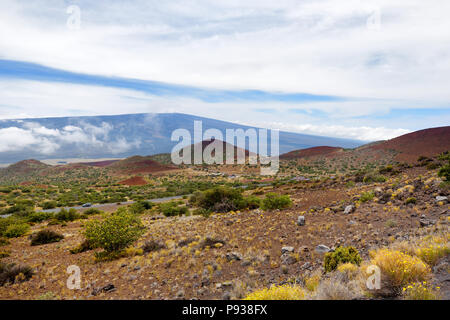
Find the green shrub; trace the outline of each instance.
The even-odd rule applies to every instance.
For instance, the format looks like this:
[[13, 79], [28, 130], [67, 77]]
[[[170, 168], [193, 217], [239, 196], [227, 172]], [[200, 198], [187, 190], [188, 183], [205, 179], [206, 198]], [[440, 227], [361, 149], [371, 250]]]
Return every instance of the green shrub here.
[[57, 219], [55, 220], [68, 222], [73, 221], [79, 218], [79, 214], [78, 213], [75, 209], [71, 208], [72, 209], [67, 210], [64, 208], [57, 212], [54, 217]]
[[44, 201], [41, 205], [41, 207], [45, 210], [52, 209], [56, 208], [57, 204], [57, 202], [55, 201]]
[[20, 223], [16, 224], [13, 224], [9, 225], [3, 235], [9, 238], [14, 238], [22, 236], [28, 232], [30, 228], [30, 227], [28, 224], [24, 223]]
[[417, 201], [415, 197], [412, 197], [408, 198], [405, 202], [405, 204], [416, 204]]
[[34, 222], [38, 223], [49, 219], [53, 216], [51, 213], [45, 212], [34, 212], [27, 217], [27, 221], [32, 222]]
[[0, 239], [0, 246], [5, 246], [10, 244], [10, 243], [7, 239], [1, 238]]
[[333, 252], [329, 252], [325, 254], [324, 261], [324, 267], [326, 272], [330, 272], [336, 270], [339, 265], [345, 263], [350, 263], [360, 265], [362, 260], [358, 252], [355, 248], [351, 247], [339, 247]]
[[14, 283], [26, 281], [30, 279], [33, 275], [33, 271], [31, 267], [27, 266], [18, 266], [13, 263], [9, 264], [1, 263], [0, 261], [0, 286], [3, 286], [8, 283]]
[[441, 167], [438, 173], [439, 176], [445, 178], [445, 180], [450, 182], [450, 163]]
[[214, 212], [220, 212], [225, 213], [233, 210], [237, 210], [245, 208], [246, 203], [242, 194], [242, 190], [225, 187], [217, 187], [201, 193], [196, 193], [191, 197], [190, 202], [195, 205], [204, 209]]
[[372, 192], [365, 192], [363, 193], [362, 193], [359, 200], [362, 202], [366, 202], [372, 200], [374, 197], [374, 193]]
[[267, 210], [280, 209], [284, 209], [289, 207], [292, 206], [292, 202], [289, 196], [290, 195], [278, 195], [275, 193], [268, 193], [262, 202], [262, 209]]
[[154, 205], [154, 204], [148, 201], [139, 201], [129, 206], [129, 212], [133, 213], [134, 214], [140, 214], [147, 210], [151, 209]]
[[381, 183], [386, 181], [386, 178], [384, 176], [380, 175], [368, 174], [370, 175], [366, 175], [363, 180], [364, 183]]
[[125, 211], [117, 211], [117, 212], [109, 216], [102, 221], [93, 221], [87, 222], [84, 234], [89, 243], [93, 245], [104, 249], [106, 253], [120, 252], [137, 240], [144, 232], [144, 228], [140, 219], [134, 215]]
[[173, 201], [169, 201], [171, 202], [163, 203], [159, 204], [159, 209], [161, 213], [167, 217], [172, 216], [180, 216], [188, 213], [188, 208], [185, 206], [178, 206], [178, 203]]
[[51, 230], [41, 230], [31, 236], [31, 245], [33, 246], [40, 245], [57, 242], [61, 241], [65, 237], [63, 235], [58, 233]]
[[71, 254], [76, 254], [84, 252], [95, 249], [97, 247], [90, 242], [91, 241], [85, 240], [83, 242], [74, 248], [73, 248], [69, 250]]
[[255, 196], [249, 196], [244, 199], [246, 206], [246, 208], [250, 209], [250, 210], [259, 208], [261, 205], [261, 199]]
[[206, 209], [202, 208], [198, 208], [193, 211], [193, 215], [200, 215], [207, 218], [211, 216], [212, 212]]
[[102, 212], [102, 211], [96, 208], [90, 208], [86, 210], [83, 213], [83, 214], [88, 215], [94, 215], [101, 214]]

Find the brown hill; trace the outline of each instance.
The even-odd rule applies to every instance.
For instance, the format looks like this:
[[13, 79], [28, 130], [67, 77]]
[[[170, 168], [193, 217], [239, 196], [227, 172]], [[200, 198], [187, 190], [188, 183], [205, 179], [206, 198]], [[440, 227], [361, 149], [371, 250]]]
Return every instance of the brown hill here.
[[341, 148], [329, 147], [324, 146], [292, 151], [288, 153], [281, 155], [280, 159], [285, 160], [304, 159], [313, 160], [318, 158], [343, 159], [354, 158], [356, 162], [372, 162], [381, 160], [411, 163], [415, 163], [420, 156], [424, 156], [431, 157], [450, 149], [450, 126], [444, 127], [426, 129], [400, 136], [391, 140], [374, 142], [357, 148], [352, 150], [345, 150]]
[[418, 157], [423, 156], [429, 157], [450, 150], [450, 126], [442, 127], [421, 130], [398, 137], [370, 147], [374, 150], [394, 150], [397, 154], [394, 159], [401, 162], [413, 163], [417, 161]]
[[131, 186], [147, 185], [149, 183], [141, 177], [137, 176], [119, 182], [119, 184], [121, 184]]
[[27, 160], [24, 160], [11, 165], [4, 169], [6, 173], [7, 172], [14, 174], [26, 174], [40, 171], [40, 170], [48, 168], [50, 166], [41, 162], [37, 160], [31, 159]]
[[110, 165], [114, 163], [120, 161], [118, 160], [105, 160], [103, 161], [88, 162], [80, 163], [80, 164], [88, 166], [99, 167], [105, 167]]
[[343, 151], [343, 149], [338, 147], [320, 146], [318, 147], [314, 147], [305, 149], [297, 150], [292, 151], [281, 155], [279, 159], [285, 160], [289, 160], [318, 156], [323, 156], [337, 153]]
[[[224, 165], [226, 161], [226, 157], [227, 147], [232, 147], [234, 151], [234, 159], [236, 162], [238, 155], [238, 151], [243, 151], [244, 155], [247, 160], [250, 155], [257, 155], [253, 153], [252, 153], [245, 149], [239, 148], [238, 147], [223, 141], [219, 140], [217, 140], [218, 144], [222, 143], [223, 161]], [[180, 150], [180, 156], [182, 156], [184, 152], [186, 152], [190, 147], [191, 153], [191, 164], [194, 164], [194, 153], [195, 147], [200, 145], [201, 142], [201, 146], [202, 154], [208, 146], [212, 143], [216, 141], [215, 139], [210, 139], [212, 140], [203, 140], [203, 141], [196, 144], [192, 144]], [[211, 156], [214, 157], [215, 155], [215, 149], [212, 153], [211, 151]]]
[[115, 162], [107, 166], [106, 167], [118, 173], [128, 174], [147, 173], [152, 173], [164, 171], [177, 169], [177, 167], [170, 165], [165, 165], [150, 159], [150, 157], [134, 156], [129, 158]]

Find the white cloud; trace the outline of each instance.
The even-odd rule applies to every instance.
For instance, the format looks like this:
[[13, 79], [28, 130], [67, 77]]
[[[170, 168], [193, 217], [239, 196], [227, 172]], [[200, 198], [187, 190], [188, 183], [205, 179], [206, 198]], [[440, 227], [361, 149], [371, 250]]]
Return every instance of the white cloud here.
[[[430, 101], [448, 101], [450, 93], [446, 86], [450, 81], [450, 50], [448, 46], [450, 35], [450, 21], [447, 17], [450, 7], [450, 2], [439, 0], [411, 0], [406, 2], [402, 0], [344, 1], [324, 0], [238, 1], [222, 0], [213, 2], [204, 0], [163, 2], [137, 0], [124, 2], [96, 1], [78, 1], [82, 14], [81, 31], [70, 31], [66, 26], [67, 1], [35, 1], [23, 2], [3, 0], [0, 5], [0, 51], [3, 58], [31, 61], [54, 67], [80, 72], [127, 77], [209, 87], [235, 89], [256, 89], [292, 92], [302, 92], [360, 97], [424, 99]], [[366, 21], [378, 7], [381, 12], [381, 31], [368, 30]]]
[[410, 132], [412, 131], [405, 129], [393, 129], [382, 127], [365, 127], [367, 126], [354, 127], [338, 125], [329, 125], [325, 124], [321, 125], [313, 125], [309, 124], [299, 125], [295, 125], [277, 122], [265, 122], [256, 124], [251, 123], [251, 125], [256, 125], [274, 129], [309, 134], [334, 137], [346, 138], [367, 141], [375, 141], [391, 139]]
[[103, 122], [100, 127], [81, 123], [80, 126], [65, 126], [62, 130], [56, 129], [50, 129], [36, 123], [23, 121], [23, 127], [9, 127], [0, 129], [0, 152], [35, 151], [44, 155], [52, 155], [61, 148], [73, 145], [90, 148], [95, 148], [99, 150], [104, 150], [112, 154], [120, 154], [140, 145], [140, 140], [128, 141], [123, 137], [119, 137], [115, 139], [108, 139], [107, 133], [114, 128], [110, 124]]

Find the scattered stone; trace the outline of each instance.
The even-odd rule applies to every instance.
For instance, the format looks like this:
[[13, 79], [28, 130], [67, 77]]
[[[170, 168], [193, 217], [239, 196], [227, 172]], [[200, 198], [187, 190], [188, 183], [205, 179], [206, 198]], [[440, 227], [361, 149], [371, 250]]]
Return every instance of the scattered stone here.
[[310, 262], [307, 262], [305, 263], [301, 266], [302, 271], [303, 270], [311, 270], [312, 268], [312, 267]]
[[285, 246], [284, 248], [283, 246], [281, 250], [282, 254], [286, 253], [290, 253], [294, 252], [294, 247], [289, 246]]
[[222, 297], [222, 300], [231, 300], [231, 294], [229, 292], [225, 292]]
[[291, 265], [296, 263], [297, 261], [297, 259], [291, 254], [287, 252], [281, 256], [281, 263], [284, 265]]
[[420, 226], [421, 227], [427, 227], [435, 224], [434, 223], [434, 222], [430, 220], [422, 218], [419, 220]]
[[315, 250], [316, 252], [321, 253], [326, 253], [332, 251], [330, 248], [325, 245], [321, 244], [319, 245], [315, 248]]
[[347, 206], [346, 206], [344, 210], [344, 214], [349, 214], [354, 212], [355, 210], [355, 206], [353, 205], [349, 205]]
[[238, 261], [242, 260], [242, 255], [240, 253], [236, 252], [226, 253], [226, 258], [228, 261], [232, 261], [233, 260]]
[[109, 284], [105, 286], [100, 288], [96, 288], [92, 291], [91, 295], [95, 296], [102, 292], [108, 293], [116, 290], [115, 286], [113, 284]]
[[436, 202], [443, 202], [445, 205], [448, 201], [448, 197], [444, 196], [437, 196], [436, 198]]
[[184, 290], [179, 290], [176, 294], [176, 298], [180, 299], [184, 298], [185, 294]]
[[298, 226], [304, 226], [305, 224], [305, 217], [303, 216], [298, 216], [297, 223]]

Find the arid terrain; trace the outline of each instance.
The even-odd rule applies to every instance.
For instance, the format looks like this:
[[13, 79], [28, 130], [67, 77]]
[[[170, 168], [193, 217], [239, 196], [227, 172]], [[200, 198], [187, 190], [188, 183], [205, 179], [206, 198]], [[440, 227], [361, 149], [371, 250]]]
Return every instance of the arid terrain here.
[[[237, 299], [250, 298], [273, 299], [286, 294], [293, 299], [402, 299], [421, 298], [450, 299], [449, 229], [450, 223], [449, 182], [444, 174], [449, 162], [450, 126], [417, 132], [388, 141], [352, 149], [325, 147], [294, 151], [281, 156], [281, 169], [275, 177], [259, 177], [258, 165], [173, 166], [166, 155], [144, 157], [138, 156], [122, 160], [50, 166], [35, 160], [26, 160], [0, 170], [0, 209], [5, 218], [0, 218], [0, 256], [3, 270], [0, 274], [0, 299]], [[128, 245], [105, 257], [101, 246], [88, 246], [86, 231], [92, 221], [105, 221], [117, 212], [127, 212], [141, 221], [139, 236]], [[343, 260], [334, 267], [326, 259], [343, 248], [356, 248], [358, 259]], [[378, 265], [381, 270], [381, 289], [367, 288], [368, 265]], [[70, 274], [67, 269], [70, 265], [80, 268], [80, 289], [70, 289], [67, 284]], [[48, 229], [61, 237], [57, 240], [32, 245], [37, 233]], [[59, 214], [50, 210], [77, 207], [76, 212]], [[207, 207], [208, 195], [222, 199]], [[179, 196], [173, 200], [153, 202], [147, 200]], [[91, 208], [91, 204], [105, 204], [100, 208]], [[15, 271], [12, 263], [23, 268]], [[89, 206], [78, 208], [87, 202]]]

